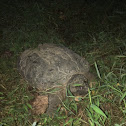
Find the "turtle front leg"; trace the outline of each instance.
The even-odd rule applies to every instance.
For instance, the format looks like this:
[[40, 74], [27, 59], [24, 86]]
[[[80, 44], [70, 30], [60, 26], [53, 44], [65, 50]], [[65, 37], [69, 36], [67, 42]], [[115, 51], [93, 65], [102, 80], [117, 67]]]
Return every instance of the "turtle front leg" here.
[[62, 101], [65, 97], [65, 91], [63, 90], [59, 92], [58, 92], [55, 94], [49, 94], [48, 101], [48, 107], [46, 113], [50, 115], [55, 114], [53, 113], [57, 110], [58, 106]]

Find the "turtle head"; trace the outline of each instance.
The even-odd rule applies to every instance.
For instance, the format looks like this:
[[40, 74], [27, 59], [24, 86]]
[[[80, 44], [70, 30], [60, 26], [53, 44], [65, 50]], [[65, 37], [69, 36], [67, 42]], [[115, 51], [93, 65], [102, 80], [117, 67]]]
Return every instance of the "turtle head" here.
[[73, 75], [70, 79], [67, 84], [67, 86], [71, 93], [75, 96], [81, 95], [85, 95], [88, 91], [89, 86], [88, 83], [88, 79], [82, 74], [77, 74]]

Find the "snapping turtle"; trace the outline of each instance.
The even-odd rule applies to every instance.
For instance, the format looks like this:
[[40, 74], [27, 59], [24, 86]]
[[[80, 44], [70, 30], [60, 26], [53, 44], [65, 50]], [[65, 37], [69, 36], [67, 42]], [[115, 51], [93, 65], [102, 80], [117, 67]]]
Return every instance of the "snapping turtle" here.
[[[74, 95], [79, 95], [87, 93], [88, 89], [88, 79], [90, 79], [89, 66], [88, 62], [83, 58], [69, 49], [63, 46], [58, 46], [55, 44], [41, 44], [35, 49], [29, 49], [23, 52], [20, 57], [18, 64], [18, 68], [20, 72], [29, 83], [29, 85], [33, 86], [41, 91], [46, 91], [52, 89], [58, 88], [60, 89], [57, 93], [51, 94], [48, 95], [48, 104], [47, 113], [51, 113], [54, 109], [60, 102], [61, 99], [62, 101], [65, 97], [65, 92], [66, 87], [70, 89], [71, 93]], [[81, 86], [74, 86], [74, 84], [81, 84]]]

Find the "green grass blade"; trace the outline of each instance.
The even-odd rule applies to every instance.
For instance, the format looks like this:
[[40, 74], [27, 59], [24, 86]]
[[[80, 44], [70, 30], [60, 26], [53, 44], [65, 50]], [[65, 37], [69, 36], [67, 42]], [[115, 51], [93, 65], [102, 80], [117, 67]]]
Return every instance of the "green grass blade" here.
[[104, 113], [100, 108], [93, 104], [92, 103], [91, 107], [95, 112], [105, 117], [106, 119], [107, 117]]
[[96, 62], [95, 61], [95, 66], [98, 77], [101, 79], [101, 76]]
[[120, 104], [122, 101], [126, 96], [126, 91], [122, 96], [120, 100]]

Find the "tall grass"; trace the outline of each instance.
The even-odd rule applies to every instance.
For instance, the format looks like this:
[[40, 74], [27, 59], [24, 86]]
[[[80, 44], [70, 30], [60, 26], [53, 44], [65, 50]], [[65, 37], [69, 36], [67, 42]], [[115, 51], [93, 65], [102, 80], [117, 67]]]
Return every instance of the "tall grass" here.
[[[126, 4], [119, 1], [102, 1], [98, 0], [90, 2], [83, 1], [58, 1], [60, 0], [51, 1], [47, 0], [46, 3], [44, 0], [40, 1], [20, 1], [16, 0], [10, 1], [1, 1], [0, 8], [1, 9], [0, 14], [1, 18], [0, 23], [0, 42], [1, 40], [0, 49], [0, 112], [0, 125], [11, 126], [29, 126], [34, 124], [59, 126], [60, 125], [67, 126], [71, 125], [76, 126], [82, 126], [80, 125], [89, 126], [122, 126], [126, 125], [126, 50], [126, 34], [125, 36], [126, 28], [125, 15], [126, 11], [125, 6]], [[30, 102], [33, 97], [32, 93], [28, 89], [27, 83], [19, 74], [17, 70], [17, 64], [18, 58], [21, 52], [29, 48], [34, 48], [43, 43], [54, 43], [63, 45], [71, 49], [88, 60], [91, 65], [91, 72], [95, 75], [96, 79], [95, 84], [91, 84], [88, 94], [77, 101], [75, 97], [67, 97], [58, 108], [56, 114], [52, 117], [45, 114], [39, 116], [31, 114], [31, 107]]]

